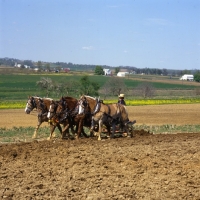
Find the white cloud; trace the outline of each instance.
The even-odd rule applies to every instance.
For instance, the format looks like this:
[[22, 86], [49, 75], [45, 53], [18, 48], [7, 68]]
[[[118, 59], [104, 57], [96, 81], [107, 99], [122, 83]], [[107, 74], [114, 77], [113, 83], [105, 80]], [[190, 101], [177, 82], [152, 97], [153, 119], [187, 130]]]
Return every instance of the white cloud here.
[[86, 46], [81, 48], [84, 50], [93, 50], [94, 49], [93, 46]]

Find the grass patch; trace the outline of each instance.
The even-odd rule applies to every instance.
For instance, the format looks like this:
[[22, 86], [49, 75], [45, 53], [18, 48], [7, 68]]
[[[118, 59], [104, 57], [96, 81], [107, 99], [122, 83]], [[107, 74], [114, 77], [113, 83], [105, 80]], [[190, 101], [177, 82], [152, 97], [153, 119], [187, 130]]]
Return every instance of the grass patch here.
[[[33, 140], [32, 138], [35, 128], [36, 127], [14, 127], [10, 129], [2, 128], [0, 128], [0, 142], [4, 143], [7, 142], [28, 142]], [[46, 139], [48, 138], [50, 134], [50, 130], [49, 127], [43, 127], [39, 128], [37, 136], [38, 136], [37, 139]], [[60, 135], [59, 131], [56, 129], [55, 131], [56, 137], [59, 137]]]
[[167, 134], [184, 133], [196, 133], [200, 132], [200, 125], [182, 125], [178, 126], [178, 125], [169, 124], [158, 126], [154, 125], [148, 126], [144, 124], [145, 125], [135, 125], [135, 130], [139, 130], [143, 129], [147, 131], [150, 131], [151, 133], [158, 134]]
[[[186, 133], [196, 133], [200, 132], [200, 125], [183, 125], [179, 126], [177, 125], [169, 124], [158, 126], [154, 125], [150, 126], [144, 124], [142, 125], [136, 125], [134, 126], [134, 130], [144, 130], [154, 134], [167, 134]], [[23, 142], [29, 142], [33, 141], [32, 136], [34, 132], [35, 128], [33, 127], [13, 127], [12, 129], [0, 128], [0, 143], [4, 143]], [[49, 127], [41, 127], [38, 131], [38, 137], [35, 139], [43, 140], [48, 138], [50, 133]], [[55, 133], [56, 137], [60, 137], [60, 133], [56, 128]], [[88, 133], [89, 129], [85, 129], [86, 133]]]

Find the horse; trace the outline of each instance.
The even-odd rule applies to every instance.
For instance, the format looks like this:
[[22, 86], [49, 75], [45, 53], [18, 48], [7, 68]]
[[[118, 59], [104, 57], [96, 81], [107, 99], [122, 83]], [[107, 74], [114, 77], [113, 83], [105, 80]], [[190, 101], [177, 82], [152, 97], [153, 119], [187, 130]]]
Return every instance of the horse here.
[[[125, 106], [121, 104], [116, 103], [114, 104], [105, 104], [101, 101], [100, 101], [96, 98], [89, 96], [84, 95], [80, 97], [79, 102], [79, 114], [83, 113], [85, 108], [89, 107], [90, 110], [92, 115], [92, 123], [91, 130], [93, 130], [95, 124], [98, 124], [99, 128], [98, 135], [98, 140], [101, 140], [101, 135], [103, 123], [107, 127], [112, 126], [112, 131], [111, 138], [114, 138], [115, 128], [116, 130], [116, 125], [119, 124], [123, 127], [124, 127], [128, 134], [131, 136], [132, 136], [132, 132], [130, 135], [128, 127], [127, 125], [132, 122], [129, 121], [129, 120], [127, 111]], [[108, 130], [108, 131], [110, 135], [110, 130]]]
[[[30, 114], [33, 109], [36, 109], [38, 113], [38, 122], [33, 135], [32, 138], [36, 138], [37, 137], [37, 133], [40, 126], [43, 122], [49, 122], [49, 118], [48, 120], [47, 115], [50, 105], [50, 102], [53, 100], [49, 98], [44, 98], [32, 96], [29, 96], [28, 99], [25, 109], [25, 113], [28, 114]], [[50, 123], [50, 136], [46, 139], [51, 139], [54, 131], [56, 127], [58, 128], [61, 134], [62, 134], [62, 129], [59, 123], [55, 124], [54, 125], [51, 121]]]
[[[75, 135], [76, 135], [76, 139], [79, 139], [81, 132], [82, 132], [85, 137], [88, 137], [86, 133], [84, 131], [83, 126], [89, 126], [87, 127], [91, 126], [91, 122], [90, 118], [88, 121], [88, 115], [84, 114], [82, 114], [78, 115], [78, 100], [72, 97], [62, 97], [58, 103], [56, 113], [56, 118], [54, 118], [54, 121], [61, 123], [65, 122], [66, 124], [66, 125], [63, 130], [63, 133], [67, 128], [71, 127], [76, 126]], [[88, 124], [89, 122], [89, 125]]]
[[64, 129], [61, 134], [63, 140], [65, 136], [69, 137], [69, 128], [71, 128], [72, 133], [75, 134], [74, 128], [68, 120], [64, 120], [67, 119], [68, 113], [65, 113], [66, 116], [62, 116], [62, 120], [61, 118], [61, 114], [64, 114], [64, 112], [62, 113], [63, 112], [56, 113], [57, 109], [59, 105], [60, 101], [56, 101], [52, 100], [50, 104], [50, 105], [47, 116], [49, 120], [49, 122], [53, 123], [54, 125], [59, 124], [63, 124], [64, 128]]

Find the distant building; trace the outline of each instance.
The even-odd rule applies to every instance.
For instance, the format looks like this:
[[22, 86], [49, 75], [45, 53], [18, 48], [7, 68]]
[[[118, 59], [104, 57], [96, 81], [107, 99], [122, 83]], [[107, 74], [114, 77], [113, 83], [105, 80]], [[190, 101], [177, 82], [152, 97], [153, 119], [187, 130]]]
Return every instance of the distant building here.
[[26, 65], [18, 64], [16, 62], [14, 66], [19, 68], [23, 68], [21, 67], [28, 69], [30, 69], [30, 66]]
[[104, 73], [104, 75], [108, 76], [112, 75], [112, 71], [109, 69], [103, 69]]
[[194, 79], [194, 77], [195, 76], [186, 74], [184, 75], [179, 79], [182, 80], [193, 81]]
[[70, 68], [64, 68], [64, 72], [67, 73], [71, 72], [70, 71]]
[[126, 72], [118, 72], [117, 75], [119, 77], [124, 77], [130, 73]]

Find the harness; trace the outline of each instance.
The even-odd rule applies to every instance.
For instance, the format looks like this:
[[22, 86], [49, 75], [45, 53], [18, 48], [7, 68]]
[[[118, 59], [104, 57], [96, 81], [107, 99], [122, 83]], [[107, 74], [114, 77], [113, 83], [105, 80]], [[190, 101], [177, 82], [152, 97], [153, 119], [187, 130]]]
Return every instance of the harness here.
[[30, 100], [31, 100], [32, 109], [37, 108], [37, 105], [34, 98], [32, 96]]
[[37, 107], [38, 111], [41, 107], [41, 111], [43, 112], [39, 113], [38, 112], [38, 117], [40, 117], [44, 116], [48, 114], [46, 105], [44, 103], [42, 99], [39, 100], [39, 105]]
[[58, 118], [58, 115], [64, 114], [64, 117], [59, 120], [61, 122], [70, 117], [70, 119], [74, 117], [78, 114], [78, 102], [77, 105], [76, 104], [75, 108], [73, 108], [70, 110], [67, 105], [67, 102], [64, 100], [61, 101], [62, 107], [62, 111], [60, 113], [56, 113], [56, 114]]

